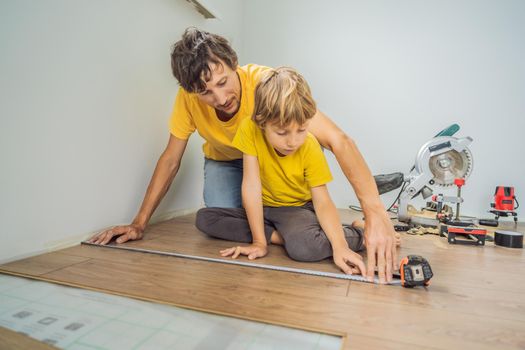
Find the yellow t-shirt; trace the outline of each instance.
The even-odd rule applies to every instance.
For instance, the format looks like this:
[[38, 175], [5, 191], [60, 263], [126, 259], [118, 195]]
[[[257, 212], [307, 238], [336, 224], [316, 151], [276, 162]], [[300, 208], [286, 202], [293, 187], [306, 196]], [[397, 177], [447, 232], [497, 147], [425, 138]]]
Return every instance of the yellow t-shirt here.
[[196, 129], [202, 138], [206, 141], [203, 146], [203, 150], [205, 157], [215, 160], [222, 161], [238, 159], [242, 158], [242, 153], [232, 145], [232, 141], [237, 131], [239, 125], [243, 120], [252, 116], [254, 105], [254, 94], [256, 86], [260, 79], [261, 73], [269, 68], [253, 64], [248, 65], [236, 68], [240, 80], [242, 92], [240, 106], [239, 110], [234, 117], [225, 122], [219, 120], [213, 107], [205, 103], [200, 101], [196, 93], [190, 93], [181, 88], [179, 90], [175, 102], [169, 125], [171, 134], [180, 139], [187, 140]]
[[260, 175], [262, 186], [262, 195], [263, 205], [272, 207], [291, 206], [301, 206], [312, 199], [310, 188], [326, 184], [332, 180], [332, 176], [320, 145], [314, 136], [308, 133], [305, 143], [295, 153], [283, 157], [278, 155], [273, 147], [267, 142], [263, 132], [251, 119], [243, 120], [233, 141], [234, 146], [247, 155], [257, 156], [260, 170]]

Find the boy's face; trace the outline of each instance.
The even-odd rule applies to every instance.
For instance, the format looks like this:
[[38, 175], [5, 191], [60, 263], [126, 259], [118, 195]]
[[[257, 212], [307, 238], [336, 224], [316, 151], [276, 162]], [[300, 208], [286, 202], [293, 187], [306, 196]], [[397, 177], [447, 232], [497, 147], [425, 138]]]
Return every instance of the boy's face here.
[[281, 156], [286, 156], [292, 154], [300, 148], [305, 142], [307, 134], [308, 121], [300, 126], [296, 121], [286, 126], [282, 126], [277, 122], [271, 123], [267, 123], [263, 130], [265, 136], [267, 140], [277, 152]]
[[233, 70], [223, 62], [219, 60], [220, 64], [210, 63], [210, 70], [211, 70], [209, 79], [204, 79], [206, 82], [206, 86], [205, 90], [197, 95], [200, 100], [218, 110], [228, 115], [233, 116], [238, 110], [240, 106], [241, 96], [241, 88], [239, 79], [235, 70]]

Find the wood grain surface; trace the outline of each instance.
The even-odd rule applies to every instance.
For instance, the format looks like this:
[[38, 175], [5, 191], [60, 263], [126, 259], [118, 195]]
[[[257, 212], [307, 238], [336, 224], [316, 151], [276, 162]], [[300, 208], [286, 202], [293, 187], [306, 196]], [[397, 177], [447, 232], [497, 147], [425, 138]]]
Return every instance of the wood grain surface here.
[[56, 350], [57, 348], [48, 344], [35, 340], [23, 334], [9, 330], [0, 326], [0, 349], [5, 350]]
[[[238, 266], [82, 245], [14, 262], [0, 266], [2, 272], [209, 312], [263, 322], [344, 336], [343, 349], [425, 348], [434, 349], [525, 349], [525, 260], [523, 249], [499, 248], [488, 242], [485, 247], [449, 245], [444, 238], [429, 235], [413, 236], [402, 234], [402, 244], [398, 255], [419, 254], [430, 260], [434, 273], [431, 287], [410, 289]], [[231, 242], [211, 239], [199, 232], [193, 225], [194, 215], [187, 215], [148, 227], [143, 240], [125, 244], [134, 247], [218, 258], [218, 250], [231, 246]], [[271, 246], [269, 255], [255, 262], [335, 272], [340, 272], [330, 260], [314, 263], [301, 263], [290, 260], [280, 246]], [[346, 222], [358, 217], [347, 211], [340, 211]]]

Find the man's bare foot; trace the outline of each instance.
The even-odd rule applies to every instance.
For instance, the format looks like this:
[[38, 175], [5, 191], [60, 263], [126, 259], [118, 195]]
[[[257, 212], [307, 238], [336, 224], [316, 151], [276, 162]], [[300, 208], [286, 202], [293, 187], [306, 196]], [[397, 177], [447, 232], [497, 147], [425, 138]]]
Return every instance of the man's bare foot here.
[[276, 231], [274, 230], [271, 235], [271, 243], [273, 244], [280, 245], [284, 245], [284, 240], [280, 234]]
[[[356, 220], [352, 222], [352, 226], [358, 228], [362, 230], [364, 230], [365, 226], [365, 224], [363, 220]], [[395, 232], [396, 247], [401, 245], [401, 235], [397, 232]]]

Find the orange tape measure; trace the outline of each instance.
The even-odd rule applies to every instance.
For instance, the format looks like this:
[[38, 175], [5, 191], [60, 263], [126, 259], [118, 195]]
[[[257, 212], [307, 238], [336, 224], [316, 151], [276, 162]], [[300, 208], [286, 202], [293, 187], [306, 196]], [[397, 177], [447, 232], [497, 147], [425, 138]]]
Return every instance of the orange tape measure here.
[[401, 260], [400, 265], [400, 275], [401, 283], [403, 287], [412, 288], [418, 286], [427, 286], [430, 284], [430, 280], [433, 276], [433, 273], [429, 263], [426, 259], [418, 255], [409, 255]]

